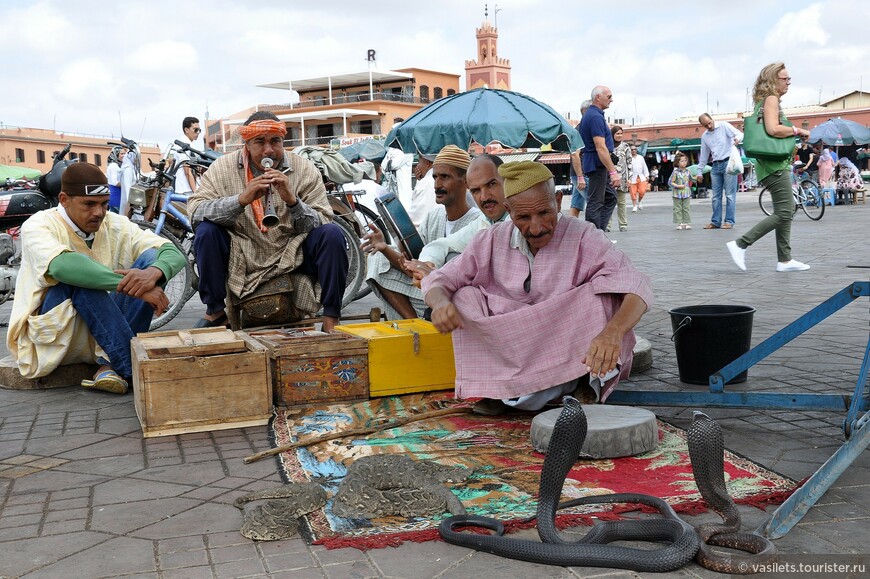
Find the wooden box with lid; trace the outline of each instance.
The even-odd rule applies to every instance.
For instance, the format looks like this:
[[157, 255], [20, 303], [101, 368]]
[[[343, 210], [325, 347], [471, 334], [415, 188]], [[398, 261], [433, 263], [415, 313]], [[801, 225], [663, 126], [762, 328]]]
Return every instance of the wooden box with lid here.
[[267, 424], [272, 414], [272, 383], [266, 348], [243, 333], [223, 328], [195, 329], [142, 333], [131, 340], [134, 398], [135, 409], [146, 438], [150, 437], [244, 427]]
[[268, 329], [253, 331], [246, 334], [265, 348], [270, 362], [273, 383], [274, 403], [278, 406], [293, 406], [310, 403], [367, 399], [369, 394], [368, 361], [368, 349], [365, 339], [342, 333], [324, 333], [308, 328], [298, 329]]

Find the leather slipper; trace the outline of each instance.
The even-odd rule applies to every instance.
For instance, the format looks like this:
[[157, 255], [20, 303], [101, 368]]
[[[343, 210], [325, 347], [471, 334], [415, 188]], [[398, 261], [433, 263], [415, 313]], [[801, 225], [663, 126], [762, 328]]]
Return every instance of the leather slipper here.
[[729, 223], [726, 223], [722, 225], [722, 229], [730, 229], [734, 226], [733, 225]]
[[215, 320], [209, 320], [205, 318], [198, 320], [194, 326], [194, 328], [224, 327], [228, 326], [228, 318], [225, 312]]
[[711, 223], [709, 223], [703, 227], [705, 228], [703, 229], [715, 229], [720, 228]]
[[107, 370], [98, 374], [94, 380], [83, 380], [80, 385], [85, 388], [98, 390], [118, 394], [126, 394], [129, 388], [128, 383], [113, 370]]

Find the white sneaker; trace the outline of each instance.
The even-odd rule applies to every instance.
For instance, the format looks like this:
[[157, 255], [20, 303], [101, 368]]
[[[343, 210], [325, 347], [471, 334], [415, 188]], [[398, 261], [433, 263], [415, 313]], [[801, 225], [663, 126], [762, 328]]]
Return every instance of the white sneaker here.
[[777, 262], [776, 269], [777, 272], [783, 272], [800, 271], [809, 270], [810, 266], [801, 262], [795, 260], [791, 260], [786, 263]]
[[633, 212], [637, 212], [638, 210], [638, 206], [634, 205], [636, 206], [633, 206], [632, 211]]
[[[725, 244], [732, 258], [732, 259], [739, 269], [746, 271], [745, 258], [746, 249], [740, 248], [736, 243], [736, 241], [730, 241]], [[780, 267], [778, 264], [777, 268], [778, 272]]]
[[643, 209], [642, 205], [642, 201], [640, 201], [637, 206], [639, 210], [642, 210]]

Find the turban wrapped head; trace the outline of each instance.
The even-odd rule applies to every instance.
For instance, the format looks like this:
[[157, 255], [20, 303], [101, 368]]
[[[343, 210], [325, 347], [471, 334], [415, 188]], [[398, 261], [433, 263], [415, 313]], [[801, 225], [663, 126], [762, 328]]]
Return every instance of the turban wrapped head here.
[[281, 120], [267, 119], [262, 119], [253, 121], [246, 125], [241, 126], [238, 131], [243, 140], [247, 141], [259, 136], [274, 134], [285, 136], [287, 132], [285, 124]]

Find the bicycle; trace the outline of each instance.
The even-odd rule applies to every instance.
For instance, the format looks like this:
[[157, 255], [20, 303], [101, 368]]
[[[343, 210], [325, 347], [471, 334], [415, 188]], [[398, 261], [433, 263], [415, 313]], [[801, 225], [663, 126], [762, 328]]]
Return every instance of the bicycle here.
[[[823, 217], [825, 210], [825, 203], [818, 184], [807, 177], [803, 177], [792, 183], [792, 192], [795, 205], [794, 212], [796, 213], [800, 207], [810, 220], [818, 221]], [[774, 211], [773, 201], [767, 188], [765, 186], [759, 194], [759, 206], [766, 216], [772, 215]]]
[[[185, 266], [171, 279], [167, 281], [164, 290], [170, 304], [161, 315], [153, 318], [150, 327], [152, 331], [163, 326], [176, 317], [198, 288], [198, 279], [193, 244], [194, 233], [189, 218], [174, 204], [179, 203], [187, 204], [188, 195], [174, 193], [174, 177], [178, 170], [187, 163], [173, 164], [167, 171], [165, 158], [156, 164], [150, 163], [156, 175], [151, 179], [143, 178], [131, 189], [130, 202], [134, 209], [134, 221], [141, 229], [147, 229], [168, 240], [186, 257]], [[159, 213], [156, 222], [152, 221], [156, 208], [159, 203]], [[171, 231], [167, 222], [167, 215], [174, 219]]]
[[355, 249], [349, 249], [349, 256], [348, 287], [355, 287], [352, 300], [356, 301], [370, 294], [372, 290], [365, 282], [367, 260], [360, 247], [362, 237], [370, 231], [369, 225], [373, 223], [384, 233], [386, 242], [390, 244], [390, 238], [382, 219], [379, 214], [357, 201], [357, 198], [365, 194], [365, 191], [345, 191], [342, 185], [326, 181], [326, 185], [331, 207], [338, 223], [342, 226], [349, 246], [353, 245]]

